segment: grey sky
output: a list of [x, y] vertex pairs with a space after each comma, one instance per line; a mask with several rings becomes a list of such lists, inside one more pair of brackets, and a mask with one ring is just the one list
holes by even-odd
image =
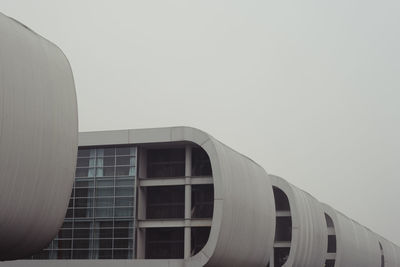
[[398, 227], [400, 219], [400, 174], [400, 1], [343, 1], [168, 1], [34, 0], [1, 0], [0, 11], [19, 20], [37, 32], [60, 46], [71, 62], [77, 87], [81, 131], [186, 125], [196, 127], [208, 132], [221, 141], [258, 162], [269, 172], [280, 176], [396, 243], [400, 245], [400, 232]]

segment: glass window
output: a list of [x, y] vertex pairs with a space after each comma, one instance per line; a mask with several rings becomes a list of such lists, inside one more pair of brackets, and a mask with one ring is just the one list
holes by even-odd
[[117, 228], [115, 229], [114, 230], [114, 238], [131, 238], [133, 235], [133, 229], [131, 228]]
[[131, 208], [115, 208], [115, 217], [131, 217], [133, 214], [133, 208], [129, 207]]
[[75, 201], [75, 207], [80, 208], [84, 208], [89, 207], [87, 208], [93, 207], [93, 198], [76, 198]]
[[134, 179], [130, 178], [128, 179], [124, 179], [118, 178], [120, 179], [116, 179], [116, 186], [134, 186]]
[[93, 157], [95, 154], [95, 150], [93, 149], [87, 149], [79, 148], [78, 151], [78, 157]]
[[107, 187], [114, 186], [114, 179], [112, 178], [108, 179], [97, 179], [96, 182], [96, 186], [99, 187], [104, 187], [109, 186]]
[[96, 207], [113, 207], [114, 205], [114, 198], [96, 198]]
[[192, 176], [211, 176], [212, 174], [211, 165], [210, 160], [207, 154], [202, 148], [198, 147], [193, 147], [192, 150]]
[[116, 176], [129, 176], [130, 174], [130, 169], [132, 168], [128, 167], [116, 167]]
[[[135, 212], [134, 202], [136, 167], [136, 147], [128, 146], [115, 148], [110, 146], [101, 148], [79, 149], [77, 162], [76, 177], [64, 223], [54, 240], [47, 247], [32, 258], [55, 259], [92, 259], [133, 258], [134, 254], [133, 248], [134, 234], [133, 224]], [[118, 197], [114, 198], [114, 191]]]
[[81, 197], [93, 197], [94, 189], [92, 188], [76, 188], [75, 191], [75, 196], [76, 198]]
[[115, 148], [113, 147], [111, 148], [104, 148], [104, 156], [114, 156], [115, 154]]
[[112, 250], [99, 250], [98, 253], [98, 258], [101, 259], [111, 259], [112, 257]]
[[276, 220], [276, 226], [275, 241], [291, 241], [292, 229], [292, 222], [291, 217], [277, 217]]
[[211, 183], [211, 185], [193, 185], [192, 188], [192, 218], [212, 218], [213, 214], [214, 194], [214, 187]]
[[74, 217], [77, 218], [86, 218], [93, 217], [93, 212], [92, 208], [75, 208], [74, 211]]
[[147, 173], [148, 177], [181, 177], [185, 175], [185, 148], [179, 148], [177, 149], [149, 149], [147, 152]]
[[76, 238], [80, 238], [80, 239], [84, 238], [88, 239], [90, 236], [90, 229], [74, 229], [73, 236], [74, 234], [74, 239]]
[[70, 249], [72, 244], [72, 240], [57, 240], [56, 242], [56, 246], [60, 249]]
[[78, 158], [77, 161], [77, 167], [94, 167], [94, 158]]
[[96, 238], [111, 238], [113, 237], [112, 232], [113, 234], [113, 230], [112, 229], [108, 229], [100, 228], [102, 229], [97, 229], [95, 230], [95, 234]]
[[75, 188], [82, 188], [93, 187], [94, 183], [93, 180], [80, 180], [78, 181], [79, 180], [75, 181]]
[[94, 175], [94, 169], [92, 168], [77, 168], [76, 171], [75, 175], [77, 178], [84, 177], [82, 178], [87, 177], [93, 177]]
[[72, 238], [72, 229], [61, 229], [58, 233], [58, 237], [59, 239], [63, 239]]
[[72, 258], [75, 259], [88, 259], [89, 255], [89, 250], [73, 250]]
[[131, 161], [130, 158], [132, 157], [126, 156], [118, 156], [116, 159], [116, 165], [122, 165], [122, 166], [126, 165], [130, 165]]
[[133, 188], [131, 187], [117, 187], [116, 189], [115, 187], [116, 196], [133, 196], [134, 192]]
[[104, 167], [102, 168], [97, 168], [96, 171], [96, 177], [113, 177], [114, 175], [114, 167]]
[[87, 239], [75, 239], [73, 243], [73, 247], [74, 249], [81, 248], [89, 248], [90, 241]]
[[133, 204], [134, 200], [133, 197], [119, 197], [115, 199], [115, 206], [133, 206], [134, 202]]
[[113, 258], [116, 259], [127, 259], [133, 257], [129, 255], [133, 254], [132, 253], [131, 250], [125, 250], [127, 249], [123, 250], [119, 249], [118, 250], [114, 250], [114, 253]]
[[114, 156], [112, 157], [107, 157], [101, 158], [99, 159], [98, 157], [98, 166], [114, 166], [115, 164], [115, 158]]
[[184, 197], [185, 199], [184, 190], [184, 186], [156, 186], [154, 187], [148, 187], [147, 190], [147, 212], [146, 210], [147, 219], [154, 219], [177, 218], [184, 218]]
[[211, 227], [192, 227], [191, 230], [191, 254], [192, 256], [198, 253], [206, 244], [208, 240], [210, 232]]
[[130, 155], [130, 148], [128, 147], [117, 147], [116, 149], [117, 155]]
[[336, 253], [336, 236], [334, 235], [329, 235], [328, 238], [328, 245], [327, 252], [330, 253]]
[[179, 259], [183, 258], [184, 244], [184, 228], [147, 228], [146, 231], [146, 240], [145, 259]]
[[100, 197], [105, 196], [113, 196], [114, 194], [114, 187], [104, 187], [100, 188], [96, 188], [96, 196]]
[[114, 248], [132, 248], [132, 239], [115, 239], [114, 242]]
[[288, 258], [290, 252], [290, 248], [274, 248], [274, 267], [279, 267], [283, 266], [286, 262]]
[[113, 208], [96, 208], [95, 211], [96, 217], [113, 217]]
[[57, 253], [57, 259], [71, 259], [72, 251], [70, 250], [58, 250]]

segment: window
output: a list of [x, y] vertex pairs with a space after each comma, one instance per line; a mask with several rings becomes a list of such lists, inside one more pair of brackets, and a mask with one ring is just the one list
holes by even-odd
[[177, 148], [175, 149], [149, 149], [147, 152], [147, 175], [149, 178], [158, 177], [181, 177], [185, 175], [185, 148]]
[[213, 214], [214, 194], [214, 187], [211, 183], [210, 185], [193, 185], [192, 188], [192, 218], [212, 218]]
[[210, 160], [207, 154], [202, 148], [198, 147], [194, 147], [193, 149], [192, 147], [192, 176], [211, 176], [212, 174], [211, 165]]
[[184, 228], [150, 228], [146, 230], [146, 259], [179, 259], [183, 258], [184, 254]]
[[184, 186], [167, 186], [161, 187], [157, 186], [147, 188], [147, 219], [155, 219], [178, 218], [184, 218], [184, 201], [185, 197], [184, 190]]

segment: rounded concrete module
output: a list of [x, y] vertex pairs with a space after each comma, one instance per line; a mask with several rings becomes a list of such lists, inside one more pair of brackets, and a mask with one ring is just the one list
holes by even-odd
[[210, 158], [214, 182], [214, 209], [209, 239], [202, 250], [187, 261], [186, 266], [245, 266], [249, 267], [256, 266], [265, 267], [272, 253], [275, 228], [275, 215], [274, 200], [271, 182], [265, 170], [253, 161], [216, 140], [211, 136], [197, 129], [186, 127], [171, 128], [171, 132], [166, 134], [172, 137], [172, 141], [190, 141], [199, 145], [206, 151]]
[[[143, 143], [162, 143], [186, 141], [194, 143], [202, 147], [209, 156], [212, 169], [214, 189], [214, 208], [210, 234], [207, 243], [201, 251], [192, 257], [185, 260], [185, 266], [228, 266], [265, 267], [272, 253], [275, 228], [275, 211], [272, 187], [269, 177], [263, 168], [248, 158], [221, 143], [206, 133], [192, 127], [173, 127], [169, 128], [128, 130], [128, 143], [138, 144]], [[90, 133], [86, 136], [82, 136], [82, 141], [89, 139], [87, 145], [96, 145], [96, 139]], [[108, 139], [106, 131], [103, 137]]]
[[326, 213], [332, 218], [334, 224], [337, 243], [336, 262], [335, 266], [346, 267], [362, 266], [365, 267], [374, 267], [381, 266], [381, 253], [378, 236], [370, 230], [337, 211], [325, 204], [321, 203], [321, 205]]
[[400, 254], [398, 250], [398, 247], [389, 241], [382, 237], [378, 236], [379, 243], [382, 245], [383, 252], [384, 258], [384, 266], [387, 267], [400, 267]]
[[9, 260], [27, 256], [38, 251], [47, 245], [56, 234], [63, 221], [71, 192], [75, 168], [78, 138], [77, 106], [74, 82], [70, 65], [61, 50], [20, 23], [0, 13], [0, 179], [0, 260]]
[[318, 200], [317, 200], [309, 194], [296, 187], [279, 177], [270, 175], [272, 184], [272, 186], [277, 187], [285, 193], [289, 201], [292, 224], [292, 238], [289, 256], [286, 262], [283, 266], [294, 267], [298, 266], [317, 267], [324, 266], [326, 258], [327, 244], [327, 227], [324, 212]]

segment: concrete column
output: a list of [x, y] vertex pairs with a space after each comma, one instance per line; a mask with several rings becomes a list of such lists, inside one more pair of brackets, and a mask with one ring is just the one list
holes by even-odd
[[136, 257], [138, 259], [145, 259], [145, 239], [146, 241], [145, 234], [145, 229], [142, 229], [138, 228], [137, 230], [137, 234], [136, 236], [137, 240]]
[[185, 150], [185, 206], [185, 218], [186, 224], [185, 222], [184, 241], [184, 258], [186, 259], [190, 257], [191, 255], [191, 230], [190, 226], [191, 214], [191, 196], [192, 192], [191, 187], [191, 181], [192, 157], [192, 149], [191, 145], [186, 145]]

